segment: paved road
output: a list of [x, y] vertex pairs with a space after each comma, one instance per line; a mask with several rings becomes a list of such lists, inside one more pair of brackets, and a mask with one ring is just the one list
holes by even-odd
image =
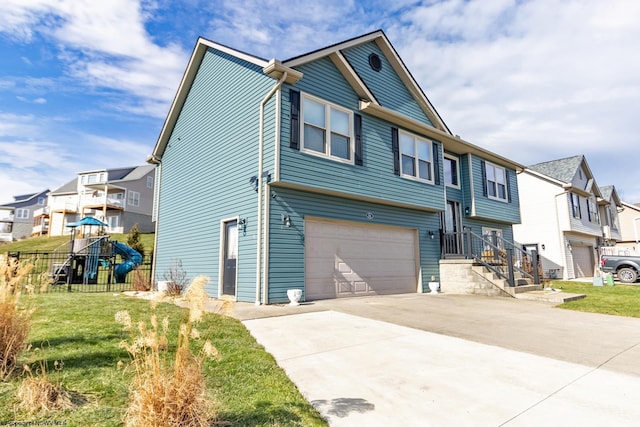
[[509, 299], [459, 295], [406, 294], [393, 296], [321, 301], [296, 307], [235, 304], [232, 314], [243, 322], [260, 343], [272, 354], [302, 392], [334, 426], [454, 425], [487, 426], [581, 425], [636, 426], [640, 417], [640, 319], [582, 313], [559, 309], [542, 303]]

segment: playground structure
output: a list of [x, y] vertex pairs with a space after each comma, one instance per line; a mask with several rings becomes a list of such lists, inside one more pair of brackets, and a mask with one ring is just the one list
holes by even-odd
[[[108, 235], [92, 236], [91, 230], [81, 238], [76, 238], [77, 232], [80, 227], [91, 226], [105, 227], [105, 224], [91, 217], [85, 217], [80, 221], [67, 226], [73, 228], [70, 242], [55, 250], [59, 256], [51, 258], [59, 262], [52, 261], [50, 271], [51, 283], [55, 285], [68, 285], [70, 290], [72, 284], [97, 284], [99, 280], [108, 284], [114, 283], [124, 283], [128, 274], [142, 263], [142, 254], [125, 244], [117, 241], [111, 240]], [[119, 263], [118, 257], [122, 258]]]

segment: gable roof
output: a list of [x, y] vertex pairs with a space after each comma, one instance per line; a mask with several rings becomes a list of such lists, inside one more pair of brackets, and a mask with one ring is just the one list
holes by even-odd
[[601, 195], [602, 193], [602, 198], [608, 202], [612, 202], [618, 207], [622, 206], [622, 203], [617, 192], [614, 185], [608, 185], [606, 186], [600, 187]]
[[71, 180], [56, 189], [55, 189], [48, 194], [52, 195], [60, 195], [65, 194], [76, 193], [77, 191], [77, 177], [76, 177]]
[[20, 195], [14, 196], [14, 201], [12, 202], [1, 204], [0, 207], [14, 207], [17, 205], [24, 204], [28, 202], [37, 198], [38, 197], [46, 195], [50, 191], [47, 189], [39, 192]]
[[[370, 33], [341, 42], [283, 61], [273, 59], [269, 61], [202, 38], [198, 39], [152, 154], [147, 157], [146, 161], [153, 164], [159, 164], [167, 146], [169, 138], [178, 118], [206, 51], [210, 48], [215, 49], [263, 68], [264, 73], [275, 79], [279, 79], [287, 72], [286, 83], [294, 84], [303, 77], [302, 73], [293, 68], [323, 58], [328, 57], [359, 96], [361, 111], [440, 141], [445, 145], [447, 151], [460, 154], [472, 153], [519, 171], [523, 170], [524, 166], [504, 157], [463, 140], [458, 136], [453, 135], [424, 93], [382, 30], [377, 30]], [[364, 82], [342, 54], [342, 50], [374, 41], [391, 64], [394, 70], [417, 103], [435, 127], [426, 124], [380, 105]]]
[[[570, 157], [535, 164], [527, 167], [527, 170], [535, 172], [546, 177], [551, 178], [561, 184], [564, 188], [582, 193], [586, 195], [591, 193], [598, 197], [602, 197], [601, 190], [597, 185], [584, 155], [578, 155]], [[577, 173], [580, 167], [583, 167], [588, 181], [585, 188], [573, 187], [573, 180]]]
[[528, 166], [528, 168], [542, 174], [555, 179], [564, 183], [571, 183], [577, 171], [579, 166], [584, 162], [584, 155], [579, 155], [566, 158], [544, 162]]

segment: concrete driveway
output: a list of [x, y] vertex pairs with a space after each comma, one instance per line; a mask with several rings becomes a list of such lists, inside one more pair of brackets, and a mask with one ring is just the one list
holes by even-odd
[[242, 320], [255, 338], [272, 354], [305, 396], [326, 418], [332, 426], [462, 426], [564, 426], [568, 425], [599, 426], [637, 426], [640, 415], [640, 319], [582, 313], [559, 309], [539, 302], [460, 295], [407, 294], [403, 295], [320, 301], [295, 307], [235, 304], [232, 315]]

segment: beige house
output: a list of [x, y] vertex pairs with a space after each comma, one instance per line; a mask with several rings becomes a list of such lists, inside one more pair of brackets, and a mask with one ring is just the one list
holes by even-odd
[[619, 215], [621, 238], [617, 243], [615, 247], [615, 254], [628, 255], [636, 255], [640, 256], [640, 203], [634, 204], [623, 202], [621, 202], [622, 208], [618, 215]]
[[581, 155], [537, 164], [528, 167], [518, 175], [518, 184], [520, 192], [521, 224], [513, 225], [514, 241], [529, 248], [537, 248], [540, 257], [544, 278], [569, 279], [594, 276], [598, 271], [599, 248], [609, 245], [615, 245], [622, 237], [619, 229], [618, 208], [622, 206], [614, 187], [604, 187], [606, 191], [602, 191], [598, 186], [584, 156]]
[[49, 193], [49, 203], [47, 207], [49, 218], [49, 235], [61, 235], [70, 233], [70, 228], [66, 226], [86, 216], [92, 216], [108, 224], [108, 233], [127, 233], [134, 224], [138, 224], [141, 232], [150, 232], [154, 230], [152, 219], [153, 200], [155, 180], [155, 167], [151, 165], [144, 165], [124, 168], [92, 170], [78, 173], [77, 177]]

